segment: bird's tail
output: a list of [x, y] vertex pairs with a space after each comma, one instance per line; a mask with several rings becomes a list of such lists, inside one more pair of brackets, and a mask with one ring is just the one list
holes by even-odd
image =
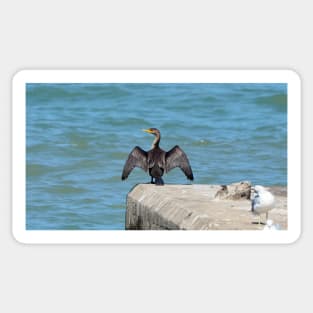
[[155, 178], [155, 184], [158, 185], [164, 185], [164, 182], [162, 178]]

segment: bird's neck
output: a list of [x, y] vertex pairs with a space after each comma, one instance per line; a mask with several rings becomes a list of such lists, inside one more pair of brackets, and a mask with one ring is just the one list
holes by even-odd
[[156, 136], [152, 144], [152, 149], [157, 148], [155, 147], [159, 147], [160, 139], [160, 135], [156, 135]]

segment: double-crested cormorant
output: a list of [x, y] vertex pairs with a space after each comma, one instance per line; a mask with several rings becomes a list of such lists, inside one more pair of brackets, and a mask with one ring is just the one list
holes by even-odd
[[[145, 151], [138, 146], [133, 149], [129, 155], [124, 167], [122, 175], [122, 180], [125, 180], [133, 169], [136, 167], [141, 167], [145, 172], [149, 171], [149, 175], [151, 176], [151, 183], [155, 183], [157, 185], [163, 185], [164, 183], [162, 178], [161, 178], [163, 174], [168, 172], [175, 167], [179, 167], [184, 173], [188, 179], [193, 180], [193, 173], [187, 157], [183, 150], [177, 145], [167, 152], [163, 150], [159, 147], [160, 139], [161, 138], [159, 129], [154, 128], [150, 128], [142, 131], [152, 134], [156, 137], [153, 142], [151, 150]], [[152, 180], [155, 179], [155, 182]]]

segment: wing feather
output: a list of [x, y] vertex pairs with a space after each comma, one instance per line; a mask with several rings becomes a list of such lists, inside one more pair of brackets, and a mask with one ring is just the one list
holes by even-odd
[[136, 167], [142, 168], [145, 171], [149, 170], [148, 169], [148, 165], [147, 156], [148, 156], [147, 152], [142, 149], [138, 146], [136, 146], [130, 153], [126, 162], [123, 169], [122, 176], [122, 180], [125, 180], [129, 175], [132, 170]]
[[167, 152], [166, 151], [165, 160], [165, 164], [166, 164], [165, 168], [166, 172], [168, 172], [172, 169], [176, 167], [179, 167], [184, 173], [188, 179], [193, 180], [193, 173], [186, 154], [185, 153], [178, 145], [177, 145], [172, 148], [172, 149]]
[[260, 204], [260, 198], [259, 194], [256, 194], [253, 199], [251, 203], [252, 205], [251, 211], [254, 212], [254, 211]]

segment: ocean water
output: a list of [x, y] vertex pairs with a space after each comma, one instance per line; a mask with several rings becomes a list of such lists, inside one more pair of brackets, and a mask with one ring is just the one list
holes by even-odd
[[[150, 181], [149, 176], [139, 168], [135, 168], [126, 181], [121, 181], [121, 173], [129, 152], [137, 145], [146, 150], [150, 149], [154, 137], [140, 130], [144, 128], [155, 127], [161, 130], [161, 146], [165, 151], [178, 144], [188, 155], [195, 177], [194, 184], [227, 184], [249, 179], [253, 184], [269, 185], [287, 185], [287, 84], [27, 84], [26, 95], [27, 177], [26, 184], [27, 198], [26, 202], [27, 230], [124, 230], [126, 196], [129, 190], [136, 184]], [[175, 169], [164, 176], [165, 183], [183, 184], [190, 183], [179, 169]]]

